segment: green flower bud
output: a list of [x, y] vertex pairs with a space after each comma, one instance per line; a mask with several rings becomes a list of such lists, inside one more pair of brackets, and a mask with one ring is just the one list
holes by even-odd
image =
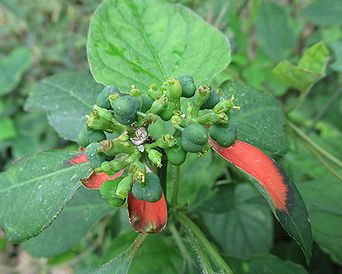
[[110, 109], [111, 107], [110, 101], [109, 100], [109, 96], [114, 94], [118, 94], [120, 93], [119, 89], [115, 86], [107, 86], [99, 93], [96, 99], [96, 103], [99, 107], [107, 109]]
[[182, 86], [179, 80], [175, 79], [170, 79], [163, 83], [163, 88], [165, 89], [166, 93], [166, 95], [171, 101], [176, 100], [180, 98], [182, 94]]
[[135, 198], [139, 200], [143, 200], [151, 202], [155, 202], [159, 201], [162, 195], [162, 190], [159, 177], [155, 173], [149, 172], [151, 173], [146, 173], [145, 177], [145, 181], [146, 182], [138, 181], [133, 185], [132, 189], [132, 193]]
[[201, 86], [196, 94], [195, 94], [193, 102], [193, 109], [191, 115], [194, 116], [198, 115], [198, 113], [201, 107], [208, 99], [210, 97], [211, 89], [209, 86], [205, 85]]
[[166, 106], [159, 114], [160, 117], [165, 121], [166, 121], [170, 120], [173, 115], [174, 110], [176, 110], [176, 104], [172, 102], [168, 102], [166, 105]]
[[119, 182], [122, 180], [122, 177], [121, 177], [114, 180], [108, 180], [104, 182], [103, 183], [100, 188], [100, 193], [103, 199], [107, 200], [110, 204], [116, 207], [120, 207], [124, 204], [126, 199], [123, 199], [116, 196], [116, 194], [115, 194], [118, 187]]
[[99, 151], [106, 155], [111, 156], [117, 156], [117, 155], [122, 153], [133, 154], [136, 150], [134, 146], [128, 141], [121, 141], [120, 138], [117, 138], [113, 140], [105, 140], [100, 142], [101, 146], [100, 145]]
[[84, 127], [80, 132], [78, 136], [78, 144], [83, 147], [87, 147], [90, 143], [97, 142], [101, 141], [106, 139], [106, 136], [104, 132], [103, 131], [88, 129], [88, 127]]
[[183, 130], [182, 135], [181, 144], [184, 150], [190, 152], [198, 152], [202, 151], [209, 138], [208, 131], [206, 128], [199, 124], [192, 124], [188, 126]]
[[86, 155], [92, 169], [95, 169], [101, 166], [102, 162], [106, 161], [108, 158], [104, 154], [99, 151], [101, 147], [100, 143], [99, 143], [95, 142], [97, 143], [92, 143], [87, 146], [86, 149]]
[[110, 96], [111, 105], [113, 109], [115, 119], [120, 123], [124, 125], [129, 125], [133, 123], [136, 119], [136, 114], [138, 110], [140, 107], [140, 103], [139, 99], [130, 95], [124, 95], [119, 97], [114, 100]]
[[113, 160], [111, 161], [106, 161], [101, 164], [101, 171], [106, 173], [110, 176], [112, 176], [116, 174], [118, 172], [126, 167], [131, 162], [127, 161], [123, 161]]
[[172, 147], [177, 143], [176, 138], [169, 134], [166, 134], [159, 138], [156, 143], [158, 147], [163, 148], [168, 148]]
[[225, 113], [229, 111], [234, 108], [238, 108], [239, 107], [235, 107], [232, 101], [233, 100], [223, 100], [216, 104], [214, 108], [213, 109], [214, 112], [219, 113]]
[[163, 96], [164, 97], [160, 97], [158, 100], [154, 101], [149, 111], [151, 113], [158, 114], [163, 110], [164, 110], [168, 101], [167, 97]]
[[182, 97], [189, 98], [195, 95], [196, 88], [193, 77], [190, 75], [183, 75], [177, 78], [180, 82], [182, 87]]
[[130, 174], [129, 174], [124, 178], [122, 179], [118, 185], [118, 186], [115, 193], [118, 198], [124, 199], [128, 197], [128, 193], [130, 192], [132, 184], [133, 184], [133, 176]]
[[156, 100], [163, 96], [163, 92], [158, 88], [157, 84], [152, 84], [149, 89], [148, 91], [148, 95], [155, 100]]
[[209, 131], [211, 138], [215, 140], [220, 146], [224, 147], [228, 147], [234, 144], [237, 138], [237, 129], [235, 125], [230, 123], [227, 125], [215, 125], [215, 124], [210, 127]]
[[94, 105], [92, 113], [88, 116], [87, 124], [88, 128], [95, 130], [101, 130], [113, 133], [116, 132], [121, 131], [125, 129], [122, 125], [118, 124], [109, 110], [100, 107], [96, 105]]
[[148, 157], [152, 162], [154, 164], [159, 168], [163, 165], [161, 163], [162, 157], [162, 152], [161, 154], [158, 150], [152, 149], [151, 148], [148, 152]]

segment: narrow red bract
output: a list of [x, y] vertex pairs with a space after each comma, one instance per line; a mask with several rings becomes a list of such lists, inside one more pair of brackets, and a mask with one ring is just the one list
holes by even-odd
[[265, 189], [269, 195], [276, 209], [283, 211], [288, 211], [286, 202], [287, 202], [288, 187], [285, 179], [278, 165], [269, 157], [257, 148], [247, 143], [238, 140], [230, 147], [226, 148], [220, 147], [214, 140], [210, 140], [214, 150], [224, 158], [259, 181], [260, 183]]
[[136, 232], [143, 233], [143, 232], [150, 233], [157, 233], [161, 231], [165, 228], [167, 221], [167, 207], [165, 197], [163, 193], [160, 200], [156, 202], [150, 202], [136, 199], [130, 191], [128, 198], [128, 209], [130, 221], [133, 228]]
[[[86, 187], [92, 189], [98, 189], [101, 187], [102, 183], [108, 180], [113, 180], [121, 176], [123, 172], [123, 170], [118, 172], [113, 176], [109, 176], [105, 173], [103, 172], [95, 173], [97, 172], [92, 172], [88, 178], [82, 179], [81, 180], [82, 184]], [[83, 163], [88, 161], [86, 154], [83, 153], [76, 156], [68, 161], [71, 165], [75, 165]]]

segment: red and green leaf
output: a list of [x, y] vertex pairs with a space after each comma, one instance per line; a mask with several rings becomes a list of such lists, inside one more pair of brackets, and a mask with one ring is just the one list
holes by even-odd
[[88, 163], [84, 162], [74, 163], [70, 159], [79, 159], [81, 153], [61, 150], [54, 150], [35, 154], [19, 161], [5, 172], [0, 174], [0, 226], [5, 232], [8, 239], [13, 242], [20, 242], [28, 239], [36, 235], [49, 225], [55, 219], [81, 186], [80, 182], [80, 178], [88, 176], [91, 170]]
[[276, 162], [257, 148], [247, 143], [237, 140], [233, 146], [226, 148], [220, 146], [211, 139], [212, 148], [225, 159], [248, 175], [256, 187], [266, 199], [271, 207], [274, 214], [286, 231], [292, 236], [302, 249], [308, 262], [310, 260], [312, 252], [312, 238], [311, 227], [306, 208], [304, 203], [294, 184], [290, 180]]

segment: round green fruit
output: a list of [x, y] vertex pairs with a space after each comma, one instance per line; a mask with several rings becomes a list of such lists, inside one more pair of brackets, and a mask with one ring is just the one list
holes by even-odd
[[232, 124], [226, 125], [215, 125], [215, 124], [210, 127], [209, 131], [211, 138], [215, 140], [219, 145], [226, 148], [234, 144], [237, 138], [237, 130], [236, 126]]
[[139, 99], [130, 95], [123, 95], [111, 102], [111, 105], [114, 112], [114, 116], [116, 120], [120, 123], [124, 125], [129, 125], [133, 123], [136, 119], [136, 114], [140, 106], [140, 104]]
[[183, 130], [182, 135], [181, 144], [184, 150], [189, 152], [193, 152], [194, 153], [202, 151], [209, 138], [208, 131], [204, 126], [195, 123], [188, 126]]
[[96, 103], [99, 107], [109, 109], [111, 108], [111, 105], [109, 100], [109, 96], [115, 94], [119, 94], [119, 89], [115, 86], [107, 86], [99, 93], [96, 99]]
[[194, 96], [196, 89], [196, 88], [193, 77], [190, 75], [183, 75], [177, 78], [180, 82], [182, 87], [182, 97], [190, 98], [190, 97]]
[[141, 106], [140, 111], [144, 113], [150, 109], [154, 101], [151, 97], [146, 95], [142, 95], [140, 98], [141, 102]]
[[104, 132], [102, 131], [89, 129], [86, 127], [84, 127], [80, 132], [78, 136], [78, 144], [83, 147], [87, 147], [90, 144], [94, 142], [99, 142], [106, 139], [106, 136]]
[[167, 156], [168, 161], [172, 164], [176, 166], [179, 166], [185, 162], [187, 153], [182, 147], [180, 144], [181, 141], [179, 140], [175, 146], [171, 148], [165, 149], [165, 152]]
[[138, 181], [133, 185], [132, 189], [132, 193], [135, 198], [139, 200], [142, 200], [150, 202], [155, 202], [159, 201], [162, 195], [162, 189], [160, 184], [160, 180], [157, 174], [151, 172], [145, 174], [145, 182]]
[[214, 107], [220, 100], [219, 94], [216, 91], [212, 90], [211, 91], [209, 97], [206, 102], [202, 105], [200, 109], [202, 110], [205, 109], [213, 109]]

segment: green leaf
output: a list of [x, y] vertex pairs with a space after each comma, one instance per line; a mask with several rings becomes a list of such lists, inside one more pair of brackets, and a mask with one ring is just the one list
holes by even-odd
[[152, 83], [161, 83], [170, 77], [176, 77], [183, 74], [191, 74], [194, 78], [197, 85], [211, 81], [218, 73], [226, 68], [230, 61], [230, 49], [229, 44], [225, 36], [184, 6], [162, 3], [157, 1], [137, 0], [130, 1], [120, 0], [105, 0], [94, 14], [89, 30], [87, 50], [90, 67], [96, 81], [106, 85], [113, 84], [122, 89], [127, 89], [133, 84], [142, 89], [147, 89]]
[[233, 269], [234, 273], [241, 274], [308, 274], [308, 272], [300, 265], [294, 263], [290, 261], [285, 261], [275, 256], [271, 255], [261, 255], [253, 257], [249, 260], [243, 260], [236, 258], [227, 258], [227, 260]]
[[1, 70], [0, 79], [0, 96], [7, 94], [13, 90], [17, 86], [21, 79], [23, 75], [30, 67], [32, 62], [32, 58], [30, 49], [26, 48], [18, 48], [13, 50], [10, 54], [0, 60], [0, 72]]
[[97, 274], [126, 274], [129, 272], [131, 264], [137, 252], [147, 236], [147, 234], [139, 234], [136, 238], [134, 242], [130, 245], [130, 247], [118, 255], [116, 256], [110, 261], [99, 268], [92, 272], [90, 273]]
[[68, 161], [81, 153], [59, 150], [39, 153], [18, 161], [5, 172], [0, 174], [0, 215], [0, 226], [5, 232], [8, 239], [13, 242], [20, 242], [35, 236], [50, 224], [59, 214], [80, 187], [80, 178], [89, 176], [90, 170], [88, 162], [77, 165], [73, 165]]
[[23, 247], [30, 255], [38, 257], [47, 257], [59, 255], [71, 248], [81, 240], [87, 233], [102, 217], [111, 212], [115, 212], [115, 209], [102, 199], [97, 191], [93, 191], [81, 188], [75, 195], [54, 222], [45, 230], [37, 236], [23, 243]]
[[259, 148], [265, 152], [272, 154], [277, 154], [281, 155], [285, 153], [287, 149], [287, 139], [284, 131], [285, 123], [285, 118], [276, 100], [269, 94], [265, 92], [256, 90], [238, 81], [226, 81], [221, 87], [222, 94], [228, 99], [233, 95], [235, 99], [234, 103], [240, 106], [241, 110], [233, 110], [230, 114], [231, 122], [236, 125], [238, 132], [238, 138]]
[[335, 54], [336, 58], [334, 63], [332, 63], [330, 67], [335, 70], [339, 72], [342, 72], [342, 41], [339, 41], [332, 43], [331, 47]]
[[29, 96], [25, 105], [25, 110], [30, 111], [46, 111], [50, 123], [62, 138], [75, 141], [77, 140], [77, 135], [84, 126], [86, 119], [85, 115], [90, 113], [93, 105], [95, 104], [97, 94], [102, 90], [103, 86], [96, 83], [88, 73], [72, 72], [74, 73], [65, 73], [52, 76], [44, 79], [33, 88]]
[[263, 2], [260, 6], [258, 10], [255, 25], [256, 23], [256, 39], [258, 43], [264, 52], [274, 61], [278, 61], [287, 57], [293, 51], [296, 44], [296, 36], [294, 31], [291, 25], [289, 13], [284, 7], [270, 2]]
[[0, 140], [10, 139], [15, 137], [16, 135], [16, 131], [12, 120], [7, 118], [0, 118]]
[[319, 42], [305, 51], [298, 64], [298, 66], [292, 64], [286, 60], [282, 61], [273, 69], [273, 73], [281, 80], [289, 86], [297, 89], [302, 92], [309, 90], [318, 80], [325, 76], [325, 72], [326, 68], [329, 58], [329, 52], [324, 43], [323, 42]]
[[150, 235], [146, 240], [143, 245], [138, 251], [132, 263], [129, 274], [142, 274], [140, 273], [159, 274], [161, 273], [166, 274], [178, 274], [183, 267], [184, 261], [177, 247], [171, 238], [166, 238], [159, 235]]
[[[235, 256], [248, 258], [259, 253], [268, 253], [272, 245], [273, 227], [273, 220], [271, 212], [262, 199], [259, 193], [251, 185], [245, 184], [240, 184], [235, 187], [231, 184], [219, 188], [216, 195], [205, 204], [201, 213], [208, 231], [217, 244], [221, 247], [228, 256]], [[227, 201], [228, 205], [222, 201]]]
[[298, 183], [298, 188], [306, 204], [312, 225], [313, 237], [314, 239], [322, 249], [324, 251], [331, 255], [334, 261], [342, 265], [342, 241], [340, 240], [342, 237], [342, 213], [340, 209], [342, 208], [342, 202], [341, 198], [342, 194], [342, 187], [341, 182], [330, 177], [322, 177], [318, 180], [309, 181], [299, 184]]
[[325, 26], [330, 25], [342, 25], [341, 15], [342, 13], [342, 6], [340, 0], [316, 0], [314, 1], [310, 1], [308, 6], [300, 14], [306, 18], [306, 19], [319, 25]]

